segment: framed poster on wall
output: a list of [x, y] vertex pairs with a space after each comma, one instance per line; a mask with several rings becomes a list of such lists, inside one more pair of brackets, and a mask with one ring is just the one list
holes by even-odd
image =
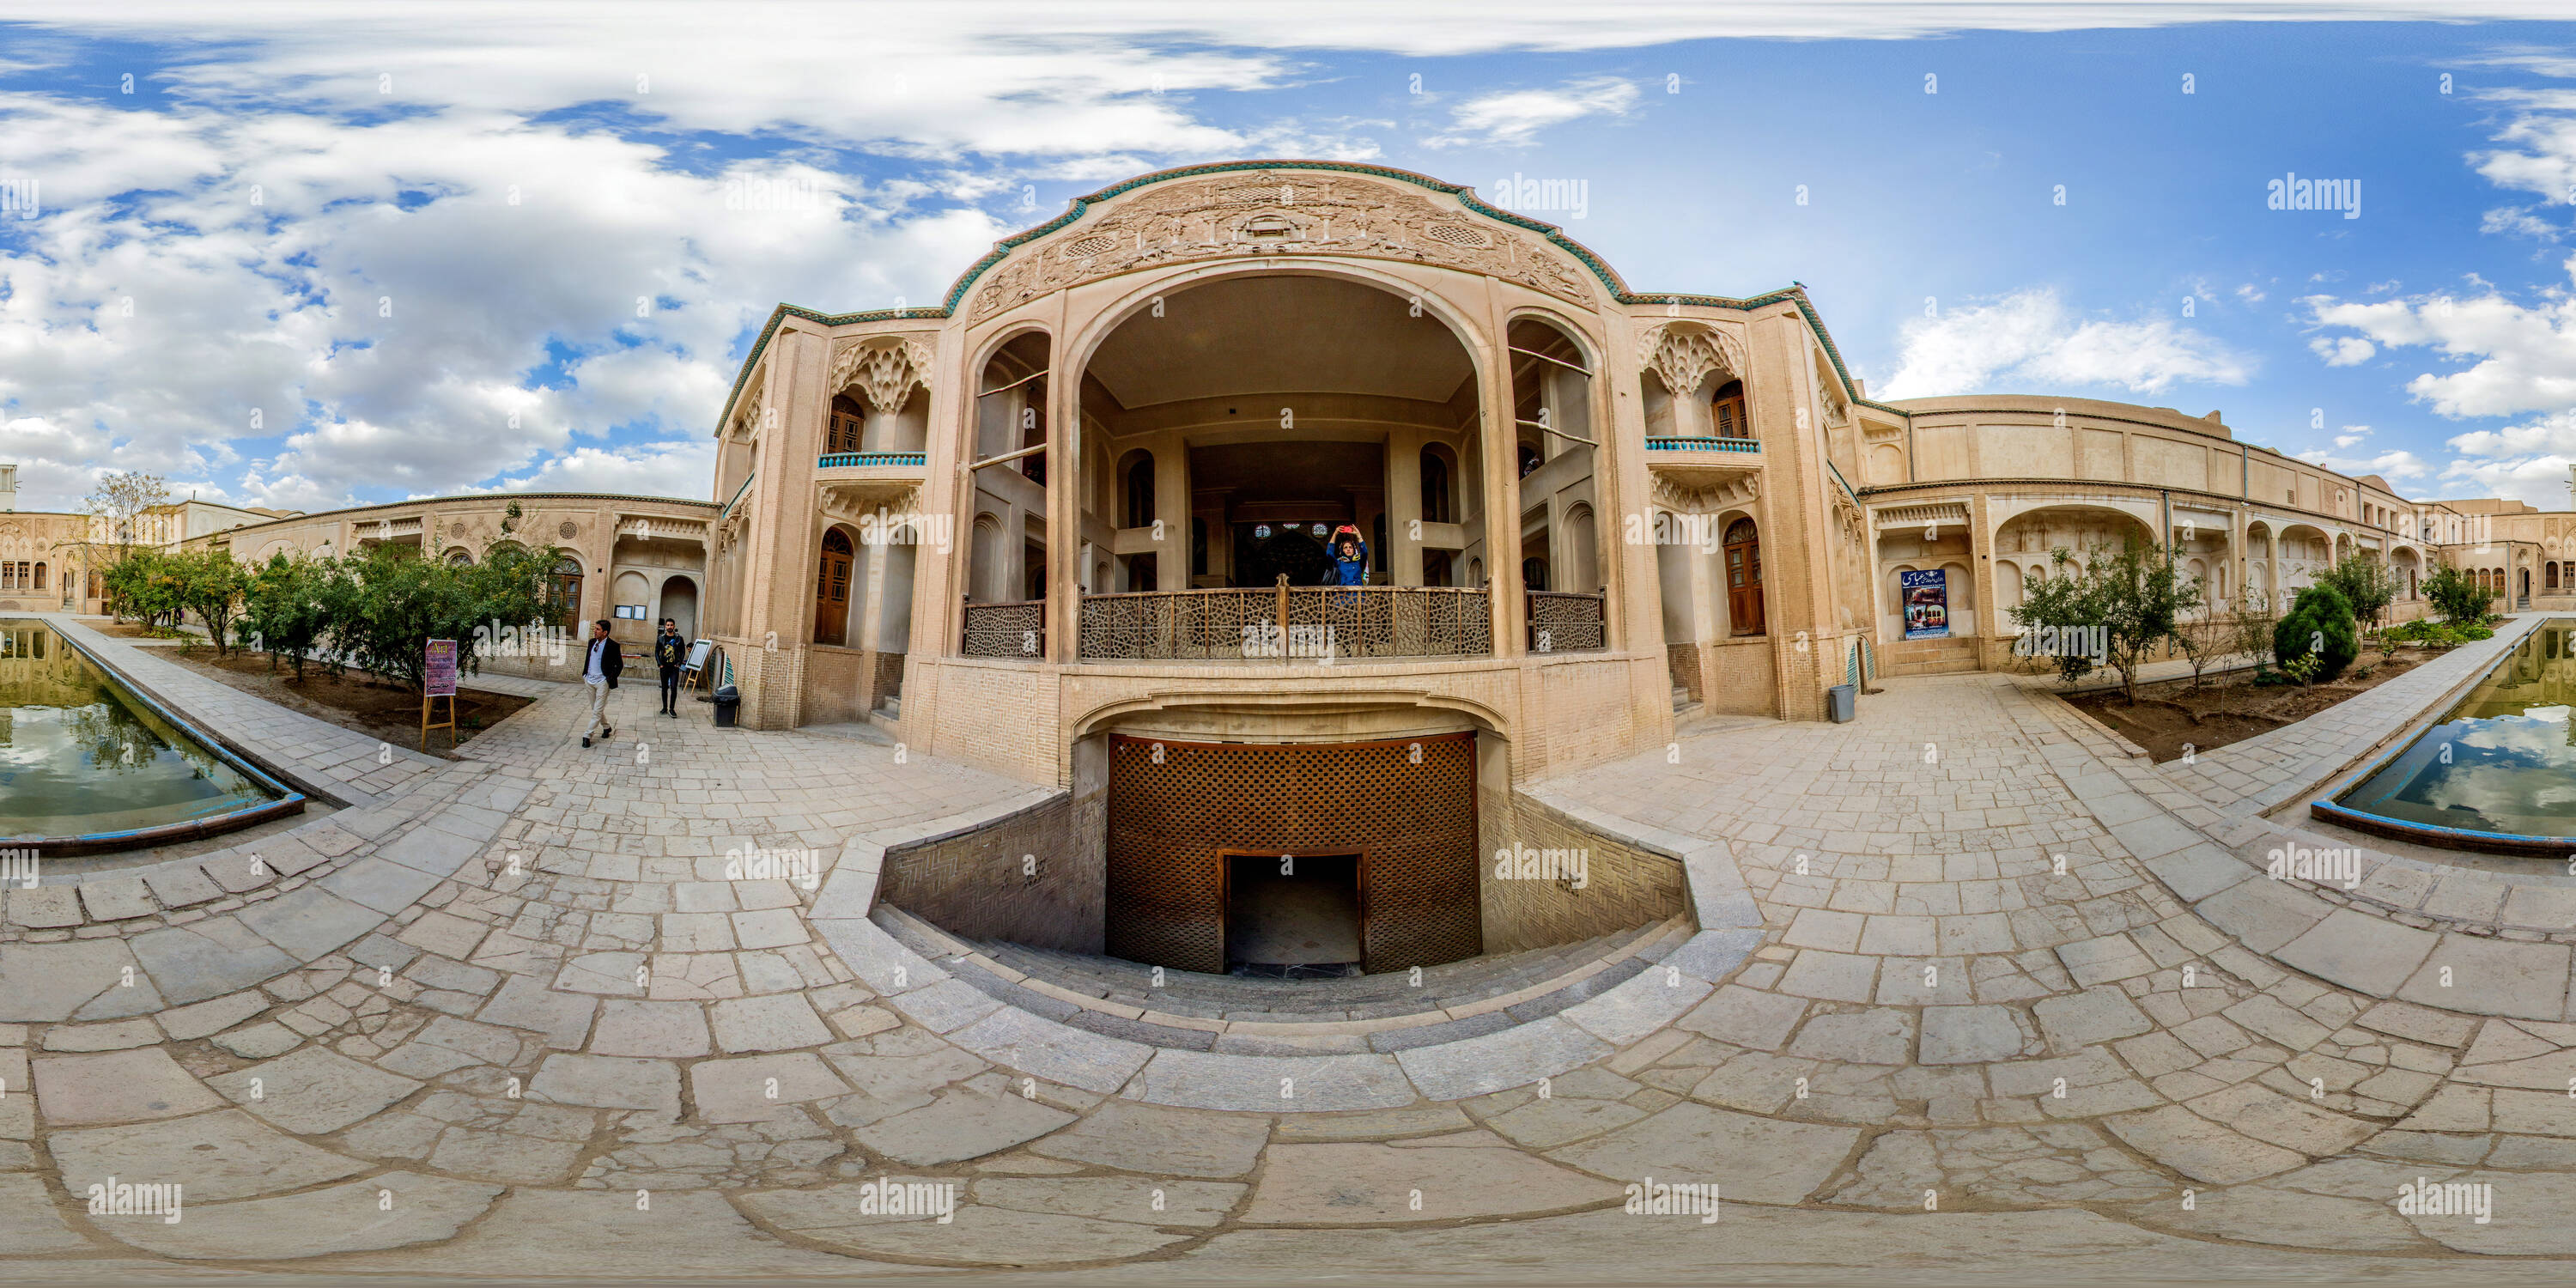
[[1904, 636], [1907, 640], [1946, 637], [1949, 633], [1945, 570], [1901, 571], [1900, 582], [1903, 598]]

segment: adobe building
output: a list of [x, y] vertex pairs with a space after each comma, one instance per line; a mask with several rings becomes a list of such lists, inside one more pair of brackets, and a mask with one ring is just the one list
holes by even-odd
[[[887, 870], [887, 898], [952, 929], [1201, 970], [1225, 968], [1227, 907], [1266, 864], [1298, 859], [1353, 869], [1367, 970], [1576, 938], [1678, 912], [1684, 896], [1646, 855], [1613, 864], [1616, 900], [1497, 880], [1477, 856], [1585, 834], [1518, 791], [1522, 784], [1666, 746], [1678, 721], [1707, 711], [1823, 719], [1829, 687], [1874, 675], [2000, 668], [2015, 632], [2007, 613], [2052, 550], [2169, 533], [2218, 612], [2247, 590], [2287, 596], [2347, 551], [2370, 551], [2398, 570], [2409, 617], [2439, 548], [2423, 534], [2436, 508], [2238, 440], [2218, 418], [2090, 400], [1988, 396], [1876, 403], [1850, 375], [1802, 288], [1742, 298], [1639, 292], [1563, 232], [1421, 175], [1341, 162], [1240, 162], [1153, 173], [1103, 189], [968, 267], [940, 306], [833, 315], [782, 304], [752, 348], [719, 421], [706, 621], [756, 728], [873, 721], [907, 747], [1057, 789], [1049, 804], [977, 843]], [[1331, 585], [1333, 536], [1347, 524], [1367, 540], [1366, 585]]]
[[[440, 497], [298, 515], [222, 530], [187, 543], [221, 545], [245, 563], [262, 564], [275, 555], [322, 557], [362, 553], [378, 545], [405, 547], [427, 556], [460, 562], [478, 559], [494, 542], [555, 546], [563, 552], [551, 580], [557, 615], [544, 625], [563, 629], [573, 641], [587, 638], [590, 621], [610, 619], [611, 633], [632, 655], [646, 652], [660, 617], [674, 617], [684, 637], [697, 638], [706, 571], [706, 534], [717, 507], [708, 501], [587, 493], [513, 492]], [[565, 673], [543, 658], [524, 666], [512, 658], [486, 658], [481, 665], [506, 672], [561, 679]], [[567, 665], [578, 666], [577, 648]]]

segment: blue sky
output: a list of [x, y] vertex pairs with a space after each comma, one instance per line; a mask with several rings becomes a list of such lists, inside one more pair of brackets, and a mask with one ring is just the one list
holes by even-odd
[[[1638, 289], [1747, 295], [1799, 280], [1874, 397], [2037, 391], [2224, 412], [2242, 438], [2387, 479], [2417, 498], [2505, 494], [2562, 509], [2576, 444], [2576, 26], [2514, 20], [2529, 4], [2487, 5], [2496, 22], [2419, 22], [2420, 6], [2274, 4], [2313, 21], [2163, 23], [2177, 8], [1864, 4], [1594, 7], [1309, 4], [1241, 16], [1130, 1], [1054, 7], [268, 6], [17, 9], [0, 27], [0, 199], [0, 233], [0, 460], [19, 461], [25, 508], [70, 508], [104, 469], [147, 469], [207, 498], [307, 508], [497, 486], [707, 494], [709, 425], [756, 328], [779, 300], [837, 311], [932, 301], [993, 240], [1058, 213], [1067, 199], [1145, 169], [1255, 155], [1376, 161], [1491, 190], [1505, 176], [1582, 181], [1583, 210], [1534, 211], [1600, 252]], [[2265, 183], [2289, 174], [2358, 183], [2359, 215], [2267, 209]]]

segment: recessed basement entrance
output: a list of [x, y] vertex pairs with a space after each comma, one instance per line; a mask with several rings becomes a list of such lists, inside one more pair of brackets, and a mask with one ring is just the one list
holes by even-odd
[[1109, 746], [1103, 926], [1106, 955], [1151, 966], [1219, 975], [1240, 962], [1275, 967], [1357, 966], [1372, 974], [1457, 961], [1483, 953], [1475, 732], [1460, 732], [1384, 741], [1337, 743], [1226, 743], [1111, 735]]
[[1228, 971], [1283, 978], [1330, 978], [1360, 973], [1363, 914], [1361, 895], [1362, 856], [1355, 854], [1284, 854], [1225, 852], [1226, 884], [1224, 933]]

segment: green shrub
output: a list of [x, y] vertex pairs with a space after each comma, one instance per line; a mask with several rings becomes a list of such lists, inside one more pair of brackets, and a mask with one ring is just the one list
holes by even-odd
[[2476, 578], [2460, 569], [2446, 565], [2435, 569], [2422, 583], [2421, 591], [2448, 623], [2483, 623], [2494, 597], [2492, 592], [2479, 584]]
[[2360, 654], [2352, 609], [2342, 595], [2330, 586], [2316, 585], [2301, 590], [2274, 630], [2274, 657], [2286, 667], [2296, 658], [2314, 655], [2317, 659], [2313, 682], [2331, 682], [2345, 671]]

